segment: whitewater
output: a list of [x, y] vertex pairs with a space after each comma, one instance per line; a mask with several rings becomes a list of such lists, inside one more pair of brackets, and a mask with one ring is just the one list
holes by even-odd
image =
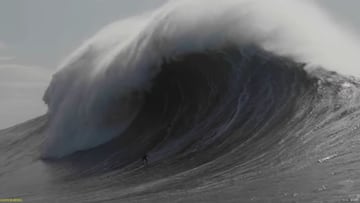
[[[21, 197], [27, 202], [355, 202], [360, 201], [359, 162], [360, 80], [353, 75], [358, 75], [360, 45], [356, 36], [337, 24], [319, 7], [313, 1], [281, 0], [242, 0], [204, 1], [177, 0], [169, 2], [156, 10], [110, 24], [76, 50], [60, 65], [44, 95], [44, 101], [48, 106], [47, 114], [22, 124], [0, 131], [0, 183], [0, 197]], [[141, 159], [146, 153], [149, 162], [145, 168]]]

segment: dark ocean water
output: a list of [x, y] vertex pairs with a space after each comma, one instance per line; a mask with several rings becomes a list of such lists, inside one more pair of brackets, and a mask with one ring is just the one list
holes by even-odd
[[[244, 49], [228, 48], [217, 51], [189, 54], [163, 64], [160, 72], [153, 80], [153, 86], [140, 97], [142, 106], [135, 119], [122, 135], [101, 146], [58, 159], [41, 159], [41, 150], [51, 113], [0, 132], [0, 197], [12, 197], [21, 198], [26, 202], [356, 202], [360, 201], [360, 171], [359, 102], [360, 84], [357, 79], [343, 76], [320, 68], [304, 71], [304, 64], [294, 62], [289, 58], [279, 57], [253, 46]], [[116, 122], [116, 109], [109, 112], [109, 122]], [[149, 165], [144, 167], [141, 158], [147, 152]]]

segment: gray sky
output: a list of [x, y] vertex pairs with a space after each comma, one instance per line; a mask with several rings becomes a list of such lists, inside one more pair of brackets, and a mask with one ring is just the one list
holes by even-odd
[[[42, 95], [49, 82], [51, 74], [57, 66], [68, 54], [85, 40], [110, 22], [154, 8], [167, 0], [148, 0], [144, 1], [126, 0], [0, 0], [0, 129], [19, 123], [42, 114], [47, 110], [42, 101]], [[358, 10], [360, 6], [360, 0], [317, 0], [320, 5], [324, 6], [334, 18], [338, 22], [352, 28], [355, 32], [360, 33], [360, 14]]]

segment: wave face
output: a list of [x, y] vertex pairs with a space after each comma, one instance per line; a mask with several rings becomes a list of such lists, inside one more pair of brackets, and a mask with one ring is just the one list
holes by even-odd
[[[303, 71], [303, 64], [293, 62], [287, 58], [277, 57], [254, 46], [249, 46], [241, 49], [228, 47], [218, 50], [184, 55], [163, 63], [160, 67], [161, 71], [151, 81], [151, 87], [146, 90], [131, 91], [124, 94], [120, 91], [120, 95], [113, 95], [105, 93], [106, 98], [94, 98], [94, 103], [88, 107], [81, 107], [73, 113], [73, 109], [67, 114], [60, 110], [61, 119], [67, 119], [65, 125], [56, 126], [57, 133], [62, 133], [61, 139], [51, 140], [50, 147], [46, 152], [56, 157], [72, 151], [62, 151], [69, 149], [73, 150], [73, 144], [78, 144], [82, 147], [94, 146], [108, 140], [109, 137], [117, 136], [121, 139], [123, 143], [129, 142], [134, 149], [138, 148], [142, 152], [164, 146], [163, 152], [157, 152], [161, 155], [179, 152], [186, 149], [204, 147], [233, 132], [240, 129], [249, 122], [251, 126], [246, 127], [252, 132], [242, 138], [248, 137], [268, 122], [273, 117], [282, 112], [287, 104], [294, 109], [296, 105], [296, 101], [306, 92], [308, 87], [314, 86], [314, 80]], [[132, 127], [147, 130], [146, 134], [142, 136], [134, 143], [135, 135], [126, 136], [126, 131]], [[53, 130], [52, 122], [58, 122], [58, 113], [50, 110], [50, 130]], [[75, 102], [87, 106], [83, 100], [71, 98], [70, 102]], [[106, 134], [117, 133], [111, 136]], [[70, 130], [75, 127], [77, 131]], [[137, 142], [144, 143], [139, 146]], [[96, 116], [94, 121], [91, 116]], [[76, 123], [71, 119], [76, 118]], [[56, 154], [51, 154], [53, 149]], [[80, 108], [91, 108], [86, 110]], [[78, 138], [79, 134], [83, 136]]]
[[[152, 13], [112, 24], [87, 42], [68, 59], [54, 77], [43, 98], [50, 108], [47, 115], [21, 125], [0, 132], [0, 152], [2, 156], [0, 163], [6, 163], [0, 170], [0, 182], [10, 183], [0, 187], [0, 196], [24, 196], [24, 201], [42, 202], [59, 201], [104, 202], [166, 202], [177, 200], [187, 202], [279, 202], [356, 201], [360, 200], [359, 187], [359, 149], [360, 81], [352, 77], [346, 77], [322, 68], [350, 67], [356, 65], [355, 55], [351, 54], [356, 48], [355, 40], [332, 26], [325, 16], [313, 5], [306, 1], [275, 0], [271, 1], [224, 0], [220, 3], [216, 1], [173, 1]], [[341, 45], [348, 45], [349, 55], [334, 57], [336, 50], [329, 48], [327, 43], [344, 38]], [[296, 16], [305, 12], [307, 16], [295, 26], [284, 15]], [[144, 154], [148, 154], [149, 166], [144, 169], [140, 160]], [[323, 28], [332, 31], [327, 37], [317, 37]], [[320, 27], [308, 23], [307, 17], [314, 23], [320, 22]]]

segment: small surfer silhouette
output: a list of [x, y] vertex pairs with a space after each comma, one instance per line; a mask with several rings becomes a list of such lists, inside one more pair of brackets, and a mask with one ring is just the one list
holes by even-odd
[[148, 157], [146, 153], [142, 158], [144, 167], [148, 166]]

